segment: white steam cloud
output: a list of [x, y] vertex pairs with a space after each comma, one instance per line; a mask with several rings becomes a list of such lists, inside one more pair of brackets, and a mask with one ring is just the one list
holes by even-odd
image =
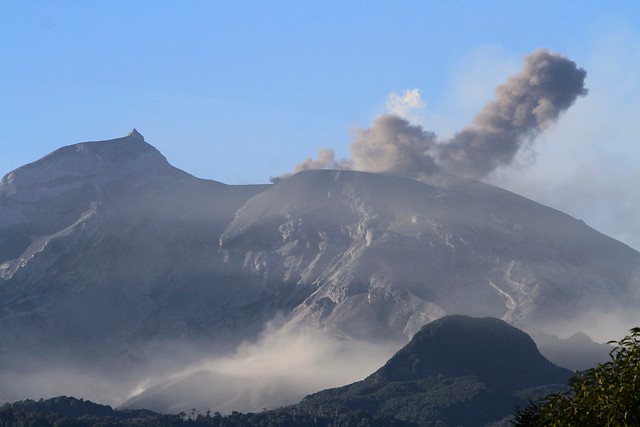
[[388, 112], [397, 116], [408, 119], [412, 110], [418, 110], [423, 109], [426, 105], [421, 97], [419, 89], [405, 90], [401, 96], [394, 92], [390, 94], [387, 99], [386, 106]]

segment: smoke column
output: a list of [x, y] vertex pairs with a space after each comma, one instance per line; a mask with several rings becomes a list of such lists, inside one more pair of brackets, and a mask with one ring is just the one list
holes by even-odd
[[423, 130], [421, 126], [411, 124], [406, 120], [396, 115], [382, 115], [375, 119], [371, 128], [357, 131], [356, 138], [350, 147], [353, 160], [353, 169], [375, 172], [387, 172], [405, 176], [418, 177], [422, 174], [432, 174], [436, 169], [435, 160], [433, 156], [437, 137], [434, 133]]
[[388, 114], [377, 117], [370, 128], [357, 131], [355, 139], [350, 146], [352, 160], [335, 160], [333, 150], [320, 150], [318, 160], [308, 159], [298, 166], [295, 170], [334, 168], [390, 173], [415, 178], [419, 178], [441, 171], [473, 178], [485, 177], [498, 167], [510, 164], [519, 150], [549, 126], [581, 96], [588, 94], [584, 84], [586, 72], [563, 55], [540, 48], [525, 58], [523, 69], [496, 90], [496, 99], [486, 104], [475, 117], [472, 123], [447, 141], [438, 141], [436, 135], [394, 114]]
[[295, 172], [312, 169], [351, 169], [352, 162], [345, 160], [335, 160], [335, 150], [328, 148], [318, 149], [318, 158], [316, 159], [308, 158], [304, 161], [296, 166]]
[[584, 84], [586, 71], [577, 67], [575, 63], [562, 55], [541, 49], [526, 57], [523, 70], [518, 74], [510, 78], [507, 83], [496, 90], [496, 99], [484, 106], [474, 119], [472, 124], [457, 134], [449, 141], [441, 146], [438, 155], [438, 163], [448, 170], [457, 174], [474, 177], [484, 177], [493, 171], [498, 166], [510, 164], [518, 150], [525, 144], [558, 119], [559, 115], [573, 104], [578, 96], [583, 96], [587, 94]]

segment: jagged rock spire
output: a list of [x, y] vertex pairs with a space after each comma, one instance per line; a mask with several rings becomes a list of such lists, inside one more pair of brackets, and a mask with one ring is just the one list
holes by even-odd
[[128, 136], [131, 137], [144, 141], [145, 140], [143, 135], [142, 134], [138, 132], [136, 128], [134, 128], [129, 132]]

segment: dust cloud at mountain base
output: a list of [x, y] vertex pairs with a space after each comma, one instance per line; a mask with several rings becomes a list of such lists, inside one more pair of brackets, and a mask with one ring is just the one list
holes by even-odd
[[125, 407], [144, 408], [165, 412], [189, 411], [193, 406], [202, 411], [209, 409], [227, 413], [234, 411], [255, 411], [295, 403], [308, 394], [323, 389], [347, 384], [364, 378], [384, 363], [403, 343], [378, 343], [343, 340], [310, 330], [293, 330], [287, 327], [276, 329], [269, 327], [258, 341], [241, 345], [233, 355], [211, 359], [205, 358], [185, 368], [177, 368], [172, 372], [156, 378], [149, 378], [144, 381], [144, 391], [124, 404]]
[[[202, 412], [209, 410], [229, 413], [233, 411], [258, 412], [263, 409], [296, 403], [306, 395], [324, 389], [348, 384], [362, 379], [380, 367], [405, 342], [389, 342], [377, 343], [339, 339], [316, 331], [303, 331], [269, 326], [258, 341], [243, 343], [233, 354], [212, 358], [200, 351], [193, 350], [193, 354], [188, 355], [186, 349], [179, 359], [158, 361], [137, 371], [133, 368], [127, 376], [117, 372], [96, 372], [78, 367], [64, 367], [62, 361], [52, 361], [50, 366], [42, 366], [31, 372], [11, 372], [3, 375], [0, 385], [0, 401], [47, 398], [61, 395], [78, 396], [95, 402], [128, 408], [142, 408], [166, 413], [189, 412], [193, 407]], [[190, 344], [182, 343], [185, 348]]]

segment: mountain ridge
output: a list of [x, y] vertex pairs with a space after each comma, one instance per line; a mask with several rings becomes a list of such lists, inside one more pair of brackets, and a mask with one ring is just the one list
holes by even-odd
[[565, 214], [487, 184], [456, 177], [432, 177], [428, 183], [393, 176], [349, 171], [306, 171], [271, 185], [237, 186], [196, 178], [171, 166], [157, 150], [137, 136], [128, 137], [70, 145], [5, 175], [0, 186], [0, 364], [18, 375], [57, 364], [85, 366], [91, 373], [102, 372], [131, 388], [155, 368], [177, 369], [205, 356], [231, 353], [240, 343], [257, 339], [270, 323], [294, 330], [308, 329], [345, 340], [406, 342], [425, 324], [449, 313], [501, 317], [519, 326], [546, 331], [558, 323], [569, 324], [592, 310], [626, 310], [638, 302], [630, 280], [640, 262], [640, 253], [597, 232]]
[[26, 184], [30, 184], [29, 178], [36, 180], [41, 179], [41, 176], [28, 176], [36, 171], [55, 179], [55, 175], [51, 177], [51, 173], [68, 174], [72, 176], [113, 174], [117, 176], [126, 170], [123, 166], [144, 166], [147, 170], [167, 168], [170, 166], [165, 157], [154, 147], [141, 139], [134, 136], [126, 136], [104, 141], [91, 141], [73, 144], [59, 148], [35, 161], [20, 167], [6, 174], [0, 181], [0, 187], [14, 184], [16, 180], [21, 181], [26, 179]]

